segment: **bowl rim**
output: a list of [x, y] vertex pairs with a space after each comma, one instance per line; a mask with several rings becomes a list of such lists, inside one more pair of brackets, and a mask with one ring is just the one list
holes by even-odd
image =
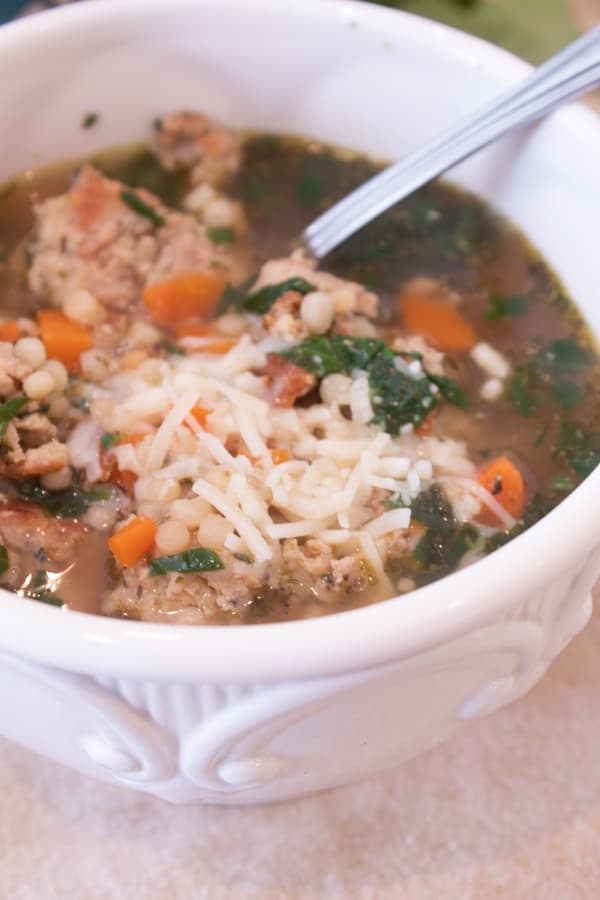
[[[165, 681], [256, 682], [330, 676], [383, 665], [404, 656], [413, 656], [497, 617], [530, 588], [549, 582], [569, 569], [574, 559], [597, 549], [592, 530], [600, 515], [600, 467], [540, 522], [502, 548], [469, 567], [405, 595], [346, 612], [310, 619], [279, 623], [226, 626], [186, 626], [113, 619], [93, 614], [52, 608], [22, 599], [0, 588], [0, 646], [4, 651], [74, 672]], [[310, 16], [312, 21], [334, 26], [335, 19], [351, 19], [379, 34], [401, 27], [410, 38], [450, 46], [456, 56], [486, 67], [502, 86], [523, 76], [531, 67], [516, 56], [481, 39], [419, 16], [354, 0], [287, 0], [285, 14]], [[131, 17], [141, 6], [147, 18], [165, 12], [164, 0], [120, 0], [120, 4], [89, 0], [85, 4], [62, 7], [13, 22], [0, 28], [0, 54], [20, 43], [25, 49], [32, 36], [48, 36], [78, 27], [88, 31], [95, 23]], [[600, 147], [600, 120], [591, 111], [574, 104], [553, 114], [566, 131], [582, 135]], [[170, 15], [200, 6], [248, 8], [248, 0], [170, 0]], [[276, 0], [253, 0], [253, 5], [284, 15]], [[490, 595], [485, 598], [486, 585], [495, 586]], [[578, 527], [564, 528], [564, 523], [577, 523]]]

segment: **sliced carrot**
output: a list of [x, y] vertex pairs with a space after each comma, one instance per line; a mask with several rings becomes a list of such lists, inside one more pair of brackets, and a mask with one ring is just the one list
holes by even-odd
[[218, 355], [224, 355], [230, 351], [238, 343], [237, 339], [221, 339], [213, 341], [207, 343], [198, 348], [198, 351]]
[[150, 434], [153, 434], [149, 430], [144, 432], [136, 432], [123, 436], [118, 442], [119, 445], [126, 444], [130, 444], [134, 446], [140, 443]]
[[7, 320], [0, 325], [0, 341], [13, 343], [19, 339], [21, 335], [21, 330], [17, 320]]
[[270, 451], [273, 464], [276, 465], [286, 462], [290, 460], [290, 454], [288, 450], [284, 448], [274, 448]]
[[443, 352], [463, 352], [469, 350], [476, 342], [476, 335], [473, 327], [456, 309], [445, 301], [431, 296], [408, 291], [399, 295], [398, 300], [399, 311], [405, 328], [410, 332], [422, 335]]
[[121, 529], [112, 535], [108, 542], [109, 548], [119, 562], [125, 566], [133, 566], [145, 557], [153, 549], [157, 530], [157, 526], [154, 521], [145, 516], [137, 516], [130, 521]]
[[[482, 467], [477, 474], [477, 480], [511, 516], [517, 519], [521, 517], [524, 508], [526, 491], [525, 482], [522, 474], [516, 465], [506, 456], [500, 456]], [[501, 524], [497, 516], [488, 507], [483, 507], [478, 517], [480, 523], [496, 526]]]
[[44, 344], [48, 358], [58, 359], [71, 371], [76, 371], [79, 365], [81, 353], [92, 347], [92, 337], [90, 331], [83, 325], [70, 319], [60, 310], [40, 310], [37, 314], [38, 325], [41, 339]]
[[195, 419], [202, 428], [206, 428], [207, 420], [208, 416], [212, 413], [212, 409], [205, 407], [199, 406], [195, 406], [190, 409], [189, 414]]
[[203, 323], [191, 322], [178, 324], [175, 329], [175, 336], [177, 340], [187, 337], [205, 337], [214, 333], [214, 329], [212, 325]]
[[157, 322], [164, 325], [174, 325], [194, 316], [208, 316], [213, 313], [225, 287], [225, 280], [221, 275], [208, 272], [192, 272], [145, 288], [143, 292], [143, 301]]

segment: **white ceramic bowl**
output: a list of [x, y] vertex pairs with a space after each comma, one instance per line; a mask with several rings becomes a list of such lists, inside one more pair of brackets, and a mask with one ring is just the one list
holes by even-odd
[[[308, 621], [229, 628], [191, 628], [118, 621], [50, 608], [0, 592], [0, 731], [17, 742], [88, 773], [178, 802], [254, 803], [278, 800], [345, 783], [394, 765], [441, 740], [467, 720], [503, 706], [528, 690], [590, 615], [590, 589], [600, 571], [600, 469], [549, 515], [524, 535], [474, 566], [401, 598], [343, 614]], [[120, 0], [112, 3], [91, 1], [12, 24], [0, 31], [0, 182], [21, 170], [142, 138], [155, 115], [181, 107], [201, 108], [234, 125], [307, 134], [383, 157], [397, 158], [461, 114], [527, 73], [527, 65], [495, 47], [428, 21], [362, 3], [339, 0]], [[554, 266], [599, 336], [600, 233], [600, 124], [591, 112], [572, 106], [531, 130], [507, 139], [455, 170], [451, 178], [487, 199], [518, 223]], [[79, 127], [83, 113], [98, 111], [99, 124], [88, 132]]]

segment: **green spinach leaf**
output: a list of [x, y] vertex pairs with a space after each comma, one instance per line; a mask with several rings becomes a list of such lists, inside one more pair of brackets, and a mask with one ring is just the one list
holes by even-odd
[[153, 558], [149, 564], [149, 575], [156, 576], [171, 573], [187, 574], [208, 571], [220, 570], [224, 568], [223, 562], [215, 551], [205, 548], [193, 548], [181, 553]]
[[0, 405], [0, 442], [4, 439], [8, 425], [12, 420], [16, 418], [23, 408], [30, 400], [26, 397], [15, 397]]
[[137, 194], [132, 191], [124, 189], [120, 193], [121, 200], [138, 214], [143, 216], [157, 226], [164, 226], [165, 220], [163, 216], [158, 213], [155, 209], [143, 201]]
[[21, 498], [41, 506], [51, 515], [61, 518], [72, 518], [80, 516], [86, 511], [91, 504], [108, 498], [110, 493], [109, 489], [97, 487], [83, 488], [74, 476], [72, 486], [62, 491], [54, 492], [47, 490], [36, 479], [23, 482], [19, 486], [18, 491]]
[[370, 398], [374, 413], [373, 422], [391, 434], [398, 434], [404, 424], [419, 425], [443, 398], [458, 406], [466, 406], [467, 398], [462, 388], [451, 379], [431, 374], [425, 370], [418, 373], [410, 372], [405, 364], [405, 355], [391, 350], [381, 339], [334, 335], [311, 337], [284, 351], [280, 355], [310, 372], [320, 379], [335, 373], [350, 375], [357, 370], [366, 371], [369, 379]]
[[316, 289], [313, 285], [301, 277], [292, 277], [282, 282], [272, 285], [268, 285], [257, 291], [247, 296], [242, 302], [242, 308], [249, 312], [260, 314], [264, 314], [268, 312], [279, 297], [280, 297], [288, 291], [295, 291], [304, 295]]
[[528, 305], [526, 298], [521, 295], [515, 295], [504, 297], [493, 294], [489, 297], [486, 315], [487, 320], [497, 320], [513, 316], [522, 316], [527, 313]]
[[231, 227], [206, 227], [206, 234], [213, 243], [218, 244], [232, 244], [235, 240], [235, 233]]

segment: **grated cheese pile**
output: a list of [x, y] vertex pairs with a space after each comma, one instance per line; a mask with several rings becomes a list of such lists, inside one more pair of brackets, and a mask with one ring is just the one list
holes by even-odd
[[[448, 438], [420, 435], [409, 425], [396, 438], [369, 424], [373, 416], [366, 377], [360, 372], [353, 378], [335, 374], [321, 381], [319, 401], [305, 407], [280, 408], [272, 404], [263, 371], [269, 353], [287, 346], [285, 341], [266, 333], [258, 316], [238, 315], [238, 342], [223, 357], [204, 350], [209, 338], [184, 338], [187, 354], [147, 359], [133, 370], [118, 373], [94, 388], [90, 414], [105, 432], [119, 432], [122, 442], [110, 450], [119, 468], [137, 475], [134, 491], [135, 511], [158, 522], [180, 517], [182, 496], [201, 498], [215, 528], [211, 547], [247, 557], [260, 578], [268, 565], [281, 558], [280, 542], [293, 538], [317, 538], [335, 551], [359, 552], [374, 572], [384, 572], [390, 535], [410, 533], [412, 500], [435, 481], [443, 481], [458, 521], [469, 521], [477, 515], [483, 502], [495, 508], [500, 505], [471, 478], [475, 470], [463, 443]], [[400, 508], [385, 509], [385, 500], [393, 495], [401, 500]], [[192, 412], [199, 407], [205, 412], [202, 424]], [[508, 518], [501, 507], [498, 515]]]

